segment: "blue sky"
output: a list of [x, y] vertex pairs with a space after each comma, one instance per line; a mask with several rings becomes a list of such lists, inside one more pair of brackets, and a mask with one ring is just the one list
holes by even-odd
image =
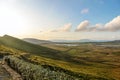
[[[8, 34], [18, 37], [22, 38], [27, 37], [32, 37], [42, 39], [120, 39], [120, 13], [120, 0], [73, 0], [0, 0], [0, 21], [2, 24], [0, 24], [1, 35]], [[3, 24], [4, 23], [9, 23], [7, 24]], [[5, 29], [8, 28], [8, 30]]]
[[[49, 14], [49, 16], [51, 16], [59, 19], [63, 19], [65, 23], [66, 22], [72, 22], [79, 25], [80, 21], [86, 20], [86, 19], [91, 21], [93, 24], [98, 23], [105, 23], [109, 21], [115, 17], [119, 15], [120, 15], [120, 0], [91, 0], [93, 1], [85, 0], [57, 0], [31, 0], [31, 2], [26, 2], [25, 6], [27, 3], [29, 8], [29, 6], [33, 7], [38, 10], [42, 12], [42, 13]], [[87, 9], [89, 10], [87, 14], [81, 14], [81, 10], [84, 10], [82, 9]]]

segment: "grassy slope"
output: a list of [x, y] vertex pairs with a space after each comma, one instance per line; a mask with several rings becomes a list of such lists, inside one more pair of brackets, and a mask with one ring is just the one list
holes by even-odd
[[[71, 63], [58, 60], [54, 60], [52, 59], [39, 56], [35, 57], [32, 55], [29, 57], [28, 56], [25, 58], [29, 58], [31, 60], [32, 58], [34, 62], [38, 62], [40, 65], [49, 66], [47, 67], [52, 66], [53, 66], [54, 70], [55, 68], [54, 69], [55, 66], [59, 68], [57, 69], [64, 69], [67, 74], [66, 70], [74, 71], [72, 73], [70, 71], [69, 74], [74, 74], [74, 76], [75, 76], [74, 72], [77, 72], [81, 74], [79, 75], [82, 75], [80, 77], [86, 78], [90, 78], [87, 80], [95, 80], [93, 79], [97, 80], [95, 79], [100, 80], [106, 80], [106, 79], [101, 77], [101, 76], [94, 75], [92, 74], [93, 75], [88, 75], [88, 73], [84, 74], [84, 73], [80, 73], [81, 72], [79, 71], [83, 69], [82, 68], [80, 69], [81, 68], [77, 65], [75, 65]], [[22, 55], [20, 54], [24, 52], [17, 50], [13, 48], [8, 47], [1, 45], [0, 46], [0, 51], [1, 51], [3, 52], [7, 52], [7, 54], [5, 53], [2, 53], [2, 55], [9, 55], [8, 54], [9, 53], [13, 55], [17, 56]], [[0, 56], [1, 54], [1, 52], [0, 52]], [[82, 80], [84, 80], [83, 78]], [[36, 60], [37, 59], [39, 60]], [[71, 68], [72, 67], [74, 68]]]
[[[90, 75], [105, 77], [110, 79], [111, 77], [117, 79], [115, 80], [119, 80], [120, 79], [119, 74], [120, 68], [115, 65], [118, 65], [119, 67], [119, 56], [113, 55], [113, 53], [118, 54], [120, 53], [120, 49], [114, 49], [104, 48], [99, 47], [89, 44], [82, 44], [81, 46], [77, 47], [64, 47], [66, 46], [61, 47], [57, 46], [57, 48], [54, 44], [54, 46], [50, 45], [50, 46], [46, 45], [45, 47], [40, 46], [38, 45], [34, 45], [23, 41], [16, 38], [14, 38], [10, 36], [3, 36], [5, 37], [1, 37], [0, 40], [1, 44], [17, 49], [27, 52], [34, 53], [38, 55], [34, 56], [33, 55], [29, 57], [28, 56], [26, 57], [36, 62], [48, 64], [53, 66], [57, 66], [65, 69], [70, 70], [74, 72], [77, 72], [87, 74], [92, 74]], [[57, 58], [62, 58], [67, 55], [60, 52], [59, 50], [66, 52], [64, 53], [68, 53], [73, 56], [75, 57], [73, 58], [77, 60], [76, 61], [82, 62], [82, 63], [77, 64], [69, 62], [66, 62], [62, 60], [56, 59]], [[110, 56], [109, 56], [105, 54], [111, 52], [112, 50], [112, 54], [110, 53]], [[50, 47], [48, 48], [46, 48], [46, 46]], [[54, 49], [49, 49], [52, 47]], [[83, 64], [83, 62], [86, 63], [87, 64]], [[49, 57], [51, 58], [46, 58]], [[68, 59], [67, 57], [66, 60]], [[118, 60], [118, 61], [114, 61], [117, 60]], [[54, 53], [54, 57], [53, 55]], [[55, 49], [57, 50], [54, 50]], [[105, 62], [102, 62], [103, 61]], [[111, 74], [112, 73], [114, 74]]]
[[[71, 68], [68, 66], [66, 65], [70, 65], [66, 63], [63, 64], [65, 65], [69, 68], [72, 69], [74, 70], [72, 71], [79, 71], [83, 73], [88, 73], [93, 75], [97, 75], [109, 78], [111, 77], [117, 79], [115, 80], [119, 80], [120, 78], [119, 73], [120, 75], [120, 47], [106, 47], [95, 45], [95, 43], [83, 43], [85, 44], [81, 44], [78, 46], [60, 46], [56, 45], [48, 44], [43, 45], [43, 46], [58, 50], [60, 50], [68, 53], [73, 56], [75, 56], [75, 59], [79, 61], [83, 61], [88, 65], [81, 64], [76, 66], [71, 65]], [[115, 43], [102, 43], [103, 44], [108, 44], [110, 45]], [[97, 43], [97, 44], [101, 44], [101, 43]]]
[[[78, 80], [80, 79], [72, 75], [69, 75], [63, 72], [54, 71], [49, 69], [50, 68], [45, 68], [40, 65], [36, 65], [25, 61], [20, 58], [18, 58], [14, 56], [6, 56], [5, 58], [4, 56], [4, 61], [12, 68], [15, 70], [17, 70], [18, 73], [21, 74], [22, 78], [25, 80]], [[83, 80], [83, 77], [82, 78]]]
[[26, 52], [31, 53], [45, 57], [47, 57], [55, 59], [60, 59], [64, 60], [66, 58], [70, 56], [66, 54], [65, 54], [60, 51], [52, 49], [46, 47], [42, 47], [42, 46], [29, 43], [16, 38], [6, 35], [2, 37], [0, 37], [0, 43], [3, 45], [13, 48]]
[[[30, 58], [29, 59], [31, 60], [32, 58], [33, 62], [31, 63], [35, 62], [39, 63], [39, 65], [43, 66], [48, 69], [51, 68], [52, 68], [53, 72], [55, 69], [55, 72], [57, 67], [58, 69], [57, 68], [58, 72], [57, 70], [58, 73], [60, 69], [60, 72], [64, 72], [66, 74], [67, 72], [68, 76], [70, 73], [70, 75], [78, 77], [78, 74], [80, 76], [80, 80], [86, 80], [87, 77], [87, 80], [109, 80], [103, 77], [91, 74], [92, 75], [87, 75], [90, 73], [80, 73], [82, 69], [83, 68], [79, 69], [80, 67], [77, 65], [67, 62], [66, 62], [59, 60], [54, 60], [52, 59], [39, 56], [35, 56], [35, 58], [32, 53], [32, 56], [31, 54], [28, 55], [31, 55], [31, 56], [30, 57], [26, 56], [26, 59]], [[1, 45], [0, 46], [0, 55], [10, 55], [10, 54], [18, 57], [20, 58], [20, 55], [24, 55], [23, 56], [25, 55], [20, 53], [23, 52], [12, 48]], [[3, 53], [1, 54], [1, 51], [5, 53]], [[78, 72], [77, 74], [75, 73]], [[11, 53], [9, 54], [7, 53]], [[25, 61], [26, 63], [26, 60]]]

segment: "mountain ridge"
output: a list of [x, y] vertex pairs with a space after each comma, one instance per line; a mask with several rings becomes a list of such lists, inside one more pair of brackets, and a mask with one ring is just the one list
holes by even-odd
[[45, 57], [57, 59], [61, 59], [62, 58], [63, 59], [65, 57], [70, 57], [68, 55], [64, 54], [61, 53], [63, 52], [49, 48], [34, 44], [27, 42], [22, 40], [8, 35], [4, 35], [3, 37], [0, 37], [0, 44], [6, 46], [20, 50], [26, 52], [38, 55]]
[[34, 38], [24, 38], [21, 40], [31, 43], [36, 44], [40, 45], [39, 44], [52, 43], [51, 41], [47, 40], [42, 40]]
[[108, 42], [113, 40], [98, 40], [86, 39], [74, 40], [59, 40], [55, 39], [57, 40], [51, 40], [49, 41], [56, 42]]

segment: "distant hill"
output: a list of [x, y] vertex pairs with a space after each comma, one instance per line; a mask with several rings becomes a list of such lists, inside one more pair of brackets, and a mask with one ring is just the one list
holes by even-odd
[[106, 42], [110, 44], [120, 45], [120, 40], [114, 40], [112, 41]]
[[24, 38], [23, 40], [30, 43], [37, 44], [39, 45], [40, 44], [53, 43], [53, 42], [45, 40], [41, 40], [33, 38]]
[[45, 57], [47, 57], [57, 59], [63, 59], [70, 56], [66, 55], [67, 54], [62, 54], [62, 52], [57, 50], [52, 49], [38, 45], [33, 44], [22, 40], [8, 35], [4, 35], [3, 37], [0, 37], [0, 44], [2, 44], [2, 45], [17, 49], [22, 51], [34, 54], [39, 55]]
[[115, 41], [110, 41], [113, 42], [120, 43], [120, 40], [113, 40]]
[[52, 40], [50, 41], [57, 42], [107, 42], [111, 40], [97, 40], [85, 39], [81, 39], [79, 40]]
[[55, 39], [57, 40], [52, 40], [50, 41], [57, 42], [90, 42], [92, 40], [87, 39], [75, 40], [59, 40]]

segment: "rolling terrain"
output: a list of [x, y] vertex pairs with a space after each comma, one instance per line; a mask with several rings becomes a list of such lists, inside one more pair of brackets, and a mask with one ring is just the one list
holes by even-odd
[[[117, 47], [112, 47], [109, 45], [116, 45], [116, 42], [106, 42], [98, 43], [93, 42], [83, 43], [77, 43], [79, 45], [73, 46], [72, 45], [77, 44], [75, 43], [71, 43], [71, 45], [72, 46], [62, 45], [64, 44], [62, 42], [61, 45], [52, 44], [50, 43], [38, 45], [30, 43], [14, 37], [8, 35], [4, 35], [6, 36], [0, 37], [0, 51], [1, 51], [0, 55], [12, 55], [16, 57], [15, 59], [21, 62], [22, 61], [18, 59], [21, 59], [25, 62], [22, 62], [29, 65], [34, 64], [33, 66], [34, 68], [34, 65], [39, 65], [44, 68], [46, 69], [50, 69], [47, 71], [64, 72], [62, 73], [66, 75], [66, 78], [68, 74], [68, 76], [72, 76], [76, 78], [76, 80], [119, 80], [120, 78], [119, 76], [120, 72], [120, 50], [119, 41], [117, 41]], [[13, 60], [10, 56], [9, 59], [11, 61]], [[12, 65], [17, 65], [16, 61], [15, 64]], [[23, 64], [19, 64], [22, 66], [22, 65], [24, 66]], [[17, 67], [14, 69], [17, 69], [18, 71]], [[60, 74], [56, 73], [54, 74], [58, 74], [58, 75]]]
[[64, 58], [65, 56], [65, 58], [70, 56], [66, 54], [63, 54], [61, 51], [52, 49], [50, 48], [45, 47], [38, 45], [33, 44], [19, 39], [13, 37], [8, 35], [4, 35], [6, 36], [0, 37], [0, 44], [13, 48], [20, 50], [25, 52], [34, 54], [42, 56], [51, 58], [60, 59], [61, 57]]

